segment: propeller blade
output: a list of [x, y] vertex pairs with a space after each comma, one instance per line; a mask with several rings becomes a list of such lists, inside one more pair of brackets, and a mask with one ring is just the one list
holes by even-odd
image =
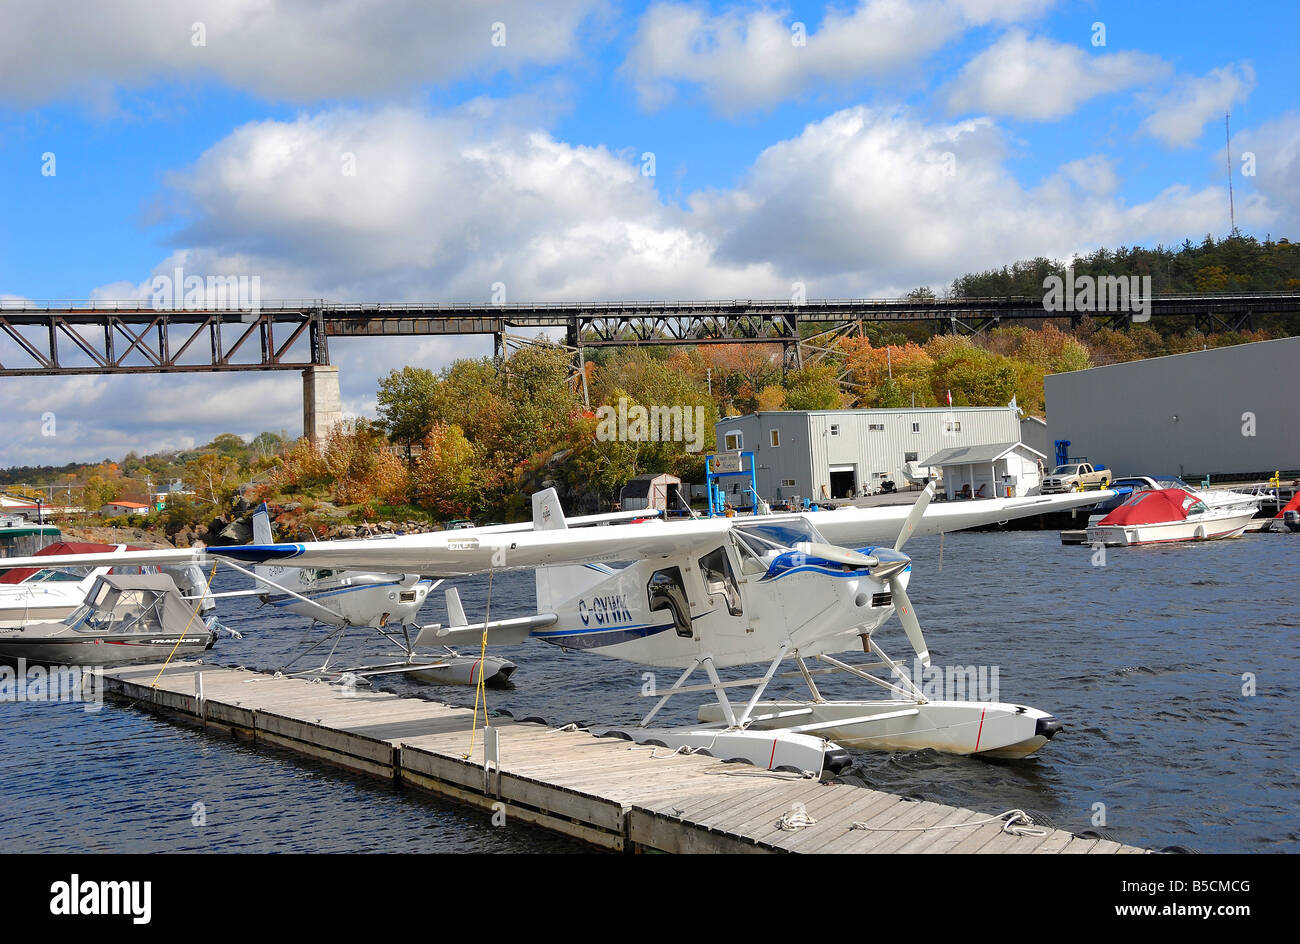
[[919, 623], [901, 580], [893, 577], [890, 581], [892, 601], [909, 640], [916, 652], [923, 666], [928, 668], [931, 664], [930, 655]]
[[895, 545], [894, 549], [899, 552], [907, 541], [912, 535], [924, 514], [935, 493], [935, 482], [931, 481], [926, 486], [906, 518]]
[[801, 542], [796, 545], [796, 550], [806, 555], [856, 567], [869, 568], [878, 566], [880, 562], [876, 557], [866, 555], [854, 550], [830, 544], [815, 542]]

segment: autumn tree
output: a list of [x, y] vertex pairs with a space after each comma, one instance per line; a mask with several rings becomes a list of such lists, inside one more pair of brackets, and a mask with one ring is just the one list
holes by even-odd
[[446, 518], [468, 516], [479, 501], [479, 462], [474, 449], [459, 426], [437, 421], [422, 441], [423, 448], [415, 463], [411, 478], [412, 489], [417, 502], [436, 516]]

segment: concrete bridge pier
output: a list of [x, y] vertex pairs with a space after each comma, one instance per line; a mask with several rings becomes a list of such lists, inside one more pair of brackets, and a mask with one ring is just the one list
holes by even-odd
[[303, 386], [304, 434], [313, 445], [323, 442], [332, 427], [342, 421], [339, 367], [331, 365], [314, 365], [302, 370]]

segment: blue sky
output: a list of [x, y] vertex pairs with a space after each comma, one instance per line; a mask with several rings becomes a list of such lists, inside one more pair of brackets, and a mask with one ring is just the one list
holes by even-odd
[[[0, 298], [141, 297], [155, 272], [259, 275], [264, 298], [487, 300], [493, 281], [507, 284], [511, 300], [652, 297], [781, 297], [802, 281], [809, 297], [888, 295], [1036, 254], [1063, 257], [1103, 245], [1170, 243], [1228, 230], [1223, 111], [1232, 110], [1237, 225], [1248, 234], [1300, 237], [1300, 83], [1291, 42], [1300, 19], [1294, 4], [1127, 3], [1056, 0], [845, 0], [833, 9], [821, 4], [619, 3], [589, 0], [447, 4], [400, 0], [384, 5], [254, 0], [241, 5], [114, 0], [49, 7], [4, 1], [0, 106]], [[0, 465], [91, 458], [201, 443], [217, 433], [300, 428], [297, 377], [245, 374], [214, 377], [87, 378], [0, 382], [0, 409], [32, 434], [0, 444]], [[487, 349], [482, 338], [334, 344], [349, 411], [371, 412], [376, 376], [407, 361], [433, 367]], [[40, 414], [54, 408], [67, 418], [58, 437], [39, 437]], [[206, 405], [187, 416], [157, 406], [178, 397]], [[339, 173], [342, 154], [355, 155], [356, 175]], [[1255, 155], [1256, 175], [1242, 174], [1242, 151]], [[654, 153], [655, 175], [642, 174], [644, 153]], [[257, 415], [233, 404], [259, 402]]]

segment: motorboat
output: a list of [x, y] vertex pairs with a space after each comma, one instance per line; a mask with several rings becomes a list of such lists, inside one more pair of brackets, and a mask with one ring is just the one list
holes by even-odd
[[1274, 517], [1265, 519], [1259, 531], [1279, 533], [1283, 532], [1300, 533], [1300, 490], [1292, 497], [1288, 503], [1281, 507]]
[[59, 621], [68, 617], [82, 604], [99, 576], [110, 573], [169, 573], [192, 599], [199, 599], [202, 616], [212, 615], [215, 606], [202, 571], [196, 564], [105, 566], [65, 565], [58, 559], [70, 555], [146, 550], [141, 547], [82, 542], [63, 542], [59, 541], [42, 548], [32, 556], [49, 559], [48, 566], [11, 568], [0, 573], [0, 628], [19, 628], [30, 623]]
[[17, 665], [20, 658], [30, 662], [70, 665], [111, 665], [137, 661], [164, 660], [174, 655], [182, 657], [199, 653], [214, 645], [218, 627], [215, 617], [201, 617], [193, 604], [185, 600], [172, 577], [165, 574], [102, 574], [96, 577], [84, 603], [63, 621], [29, 623], [19, 628], [0, 628], [0, 660]]
[[1215, 539], [1240, 535], [1254, 516], [1258, 501], [1240, 504], [1229, 501], [1211, 505], [1199, 494], [1179, 488], [1161, 488], [1137, 492], [1129, 500], [1087, 529], [1087, 543], [1091, 545], [1121, 546]]
[[59, 621], [69, 616], [84, 602], [89, 591], [99, 576], [111, 572], [109, 567], [96, 568], [60, 566], [54, 558], [65, 555], [128, 549], [126, 545], [110, 545], [64, 542], [56, 542], [40, 549], [34, 556], [52, 558], [47, 567], [12, 568], [0, 574], [0, 628], [18, 628], [29, 623]]

